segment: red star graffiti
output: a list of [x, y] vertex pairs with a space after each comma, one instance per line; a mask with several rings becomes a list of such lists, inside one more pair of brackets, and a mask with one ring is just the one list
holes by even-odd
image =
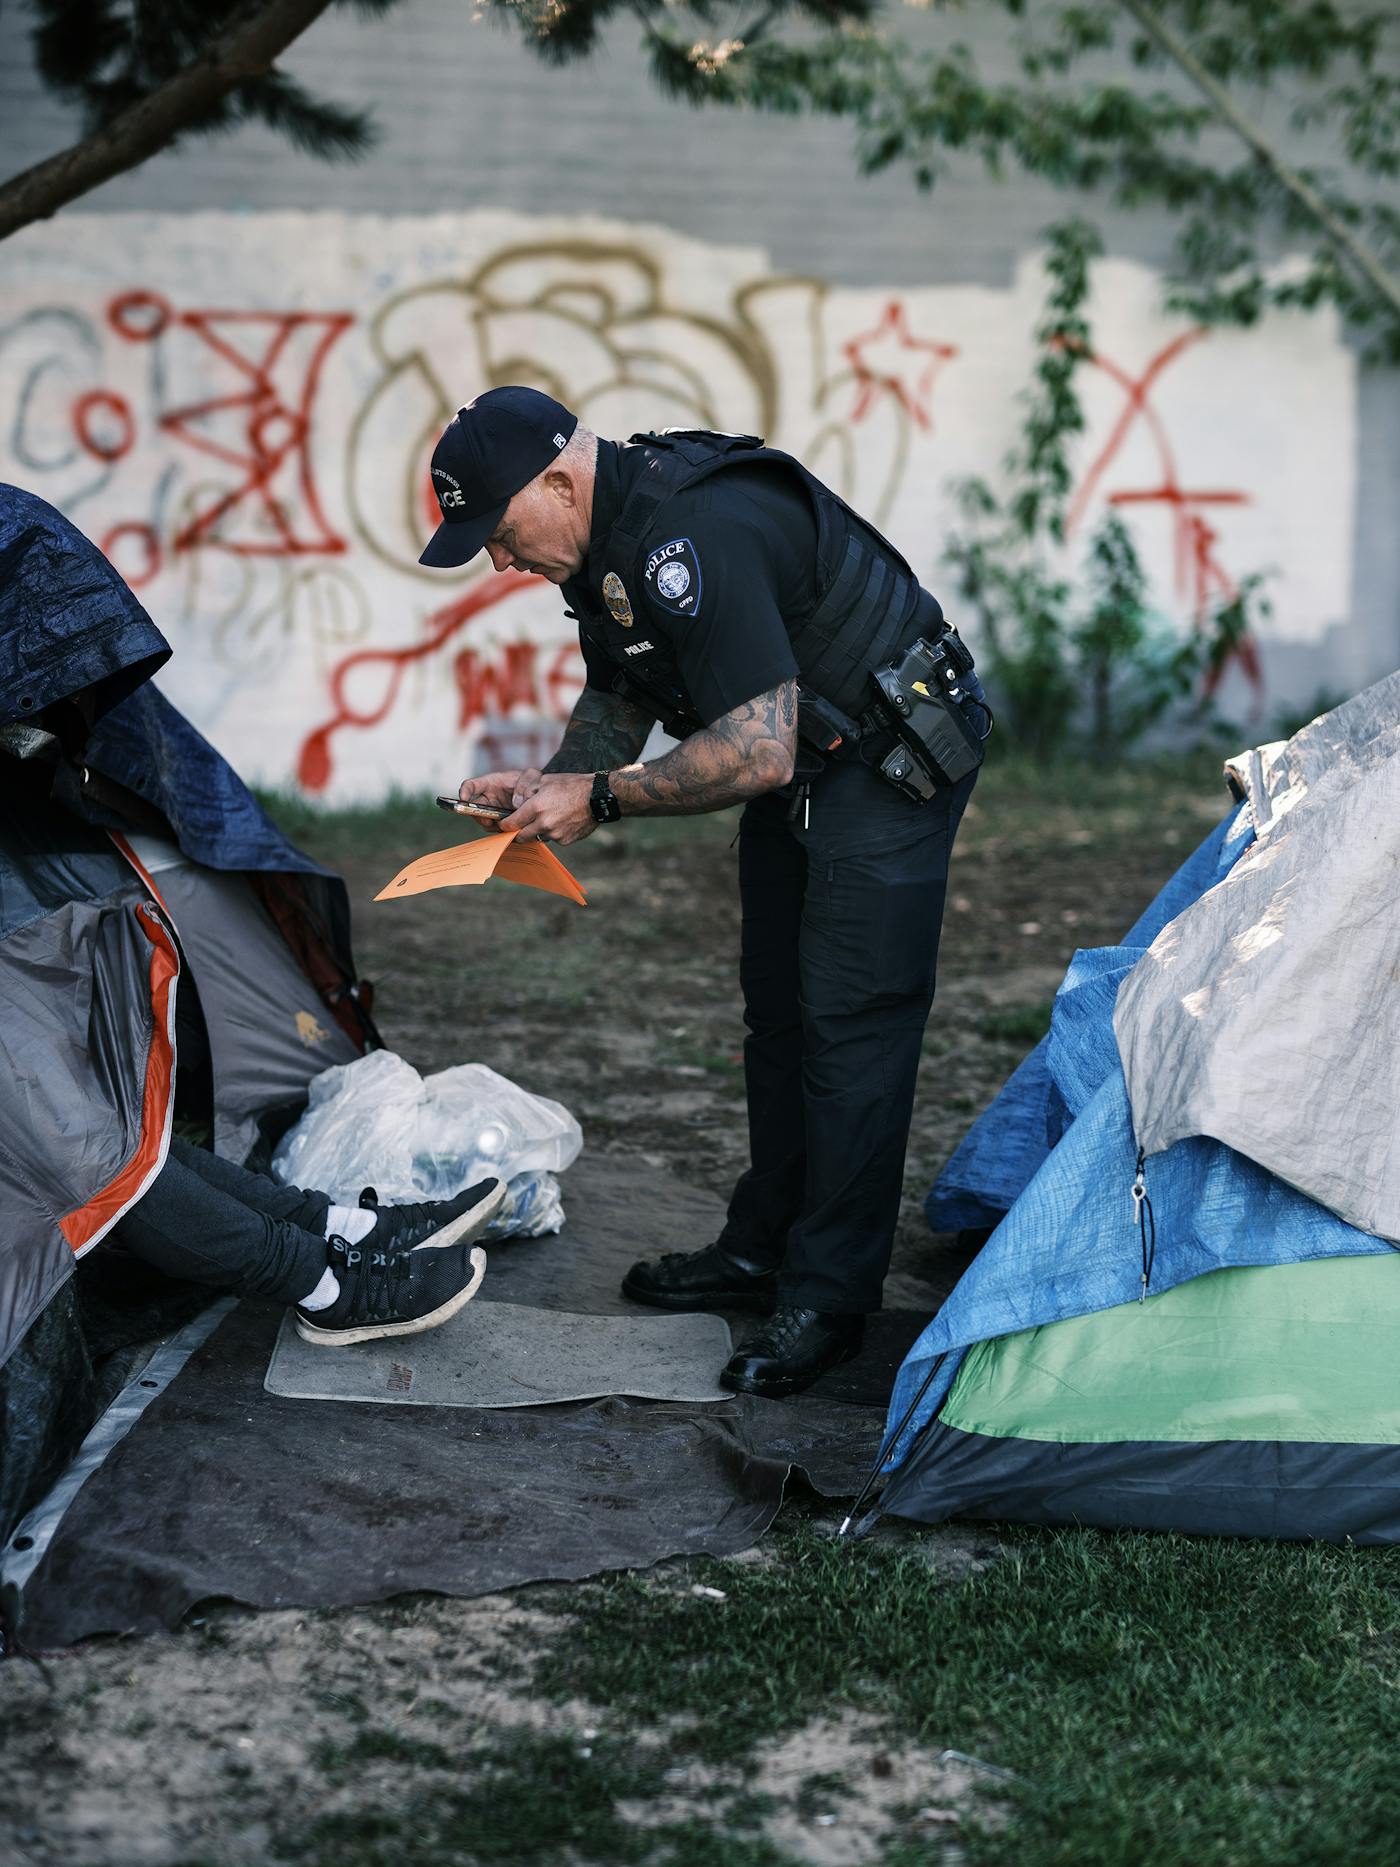
[[902, 302], [891, 299], [874, 328], [842, 346], [857, 380], [857, 399], [851, 413], [852, 422], [862, 421], [882, 393], [892, 395], [924, 430], [932, 430], [931, 395], [936, 378], [948, 362], [958, 355], [957, 347], [911, 334]]

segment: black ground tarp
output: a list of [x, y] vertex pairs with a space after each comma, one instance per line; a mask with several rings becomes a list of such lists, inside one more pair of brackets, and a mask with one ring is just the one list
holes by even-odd
[[[280, 1317], [274, 1306], [240, 1304], [81, 1490], [24, 1592], [19, 1633], [31, 1647], [61, 1646], [97, 1632], [151, 1632], [173, 1625], [198, 1600], [221, 1596], [259, 1607], [348, 1605], [422, 1589], [469, 1597], [534, 1579], [574, 1579], [688, 1553], [731, 1554], [754, 1543], [772, 1520], [793, 1467], [821, 1494], [845, 1497], [859, 1486], [876, 1451], [894, 1374], [927, 1317], [897, 1310], [874, 1320], [862, 1356], [792, 1401], [679, 1404], [613, 1399], [508, 1412], [297, 1401], [268, 1396], [262, 1384]], [[604, 1314], [635, 1313], [616, 1287], [636, 1256], [708, 1243], [723, 1217], [719, 1202], [632, 1159], [594, 1155], [578, 1163], [563, 1180], [569, 1222], [560, 1237], [495, 1246], [481, 1298]], [[740, 1339], [753, 1319], [730, 1318]]]
[[151, 1339], [177, 1329], [208, 1304], [208, 1292], [192, 1285], [159, 1278], [129, 1258], [117, 1263], [100, 1249], [88, 1255], [31, 1326], [17, 1350], [0, 1369], [0, 1548], [25, 1512], [58, 1479], [97, 1418], [148, 1357]]

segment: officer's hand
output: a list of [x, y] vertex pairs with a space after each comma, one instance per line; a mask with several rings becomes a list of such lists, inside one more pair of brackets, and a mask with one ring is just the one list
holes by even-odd
[[463, 780], [459, 787], [458, 795], [460, 799], [510, 810], [514, 807], [514, 795], [518, 782], [524, 774], [518, 771], [497, 771], [479, 777]]
[[535, 795], [543, 781], [543, 774], [536, 768], [528, 768], [516, 774], [516, 781], [510, 801], [513, 807], [517, 808]]
[[515, 831], [522, 840], [532, 839], [565, 845], [579, 841], [592, 833], [597, 825], [589, 807], [593, 780], [591, 774], [550, 774], [541, 776], [535, 792], [500, 825], [502, 830]]

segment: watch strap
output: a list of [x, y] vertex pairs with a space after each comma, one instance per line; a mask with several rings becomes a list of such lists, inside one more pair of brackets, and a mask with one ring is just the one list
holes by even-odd
[[621, 816], [621, 809], [610, 783], [610, 775], [605, 769], [595, 773], [590, 798], [590, 807], [595, 820], [601, 823], [618, 821]]

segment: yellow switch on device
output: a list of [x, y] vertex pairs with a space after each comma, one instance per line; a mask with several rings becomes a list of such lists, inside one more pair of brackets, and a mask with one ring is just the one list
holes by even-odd
[[912, 690], [925, 698], [930, 698], [929, 690], [926, 684], [921, 681], [916, 681], [912, 683]]

